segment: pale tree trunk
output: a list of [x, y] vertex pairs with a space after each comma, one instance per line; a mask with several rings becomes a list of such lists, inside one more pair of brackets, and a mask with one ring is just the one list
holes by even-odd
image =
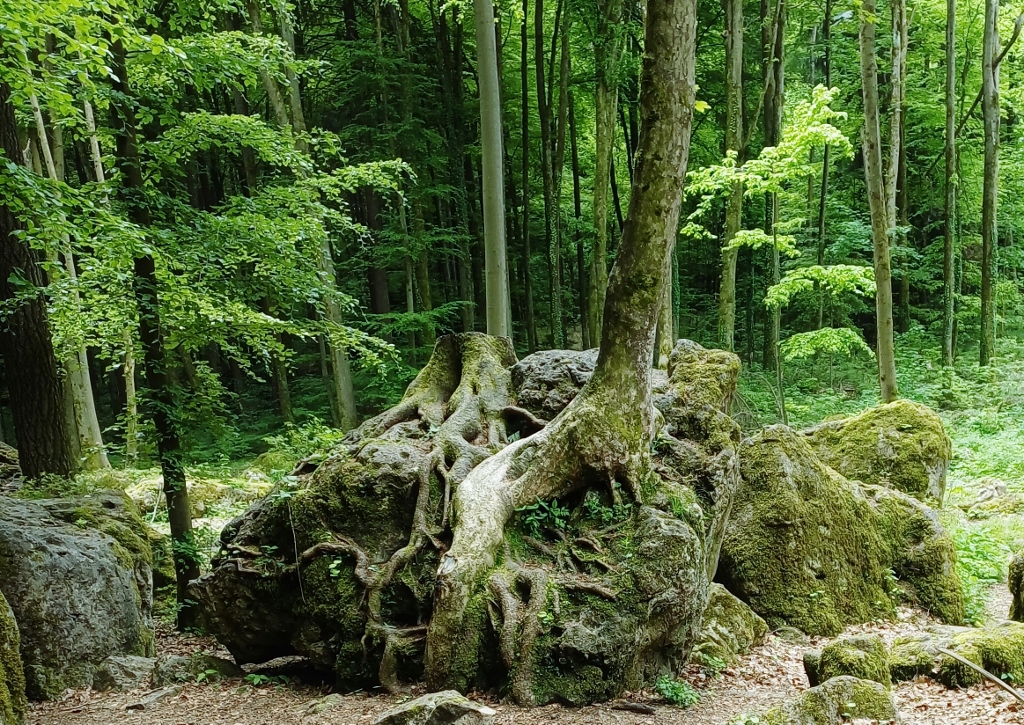
[[593, 208], [595, 237], [589, 281], [589, 328], [592, 345], [599, 345], [602, 339], [602, 318], [606, 291], [608, 284], [607, 260], [608, 250], [608, 220], [609, 192], [617, 101], [617, 83], [615, 75], [618, 64], [621, 45], [621, 24], [624, 0], [598, 0], [597, 32], [594, 52], [596, 75], [595, 104], [595, 117], [596, 161], [594, 175]]
[[[824, 265], [826, 246], [826, 209], [830, 161], [830, 147], [826, 144], [823, 152], [820, 190], [818, 202], [817, 237], [817, 254], [816, 261], [819, 266]], [[832, 0], [826, 0], [824, 16], [822, 27], [822, 38], [825, 46], [824, 59], [825, 87], [831, 88], [831, 42]], [[824, 293], [819, 294], [816, 324], [817, 329], [822, 328], [824, 321]]]
[[[889, 154], [885, 185], [886, 195], [887, 226], [891, 230], [904, 226], [905, 204], [900, 204], [901, 200], [905, 202], [905, 196], [902, 192], [902, 183], [905, 179], [905, 151], [903, 147], [905, 132], [905, 100], [908, 35], [908, 26], [905, 0], [892, 0], [890, 5], [892, 38], [891, 55], [892, 70], [890, 85], [890, 119]], [[906, 331], [909, 327], [909, 271], [905, 266], [900, 275], [900, 331]], [[893, 238], [899, 243], [906, 242], [905, 235], [901, 232]]]
[[481, 114], [481, 149], [484, 231], [486, 308], [487, 334], [502, 337], [510, 336], [506, 300], [508, 293], [507, 284], [508, 276], [506, 255], [504, 185], [500, 91], [494, 15], [492, 0], [474, 0], [474, 11], [478, 61], [477, 65]]
[[[726, 150], [739, 154], [744, 135], [743, 120], [743, 0], [724, 0], [725, 20], [726, 76], [726, 121], [725, 142]], [[723, 239], [722, 267], [719, 300], [719, 342], [722, 348], [729, 351], [734, 349], [736, 302], [736, 280], [738, 249], [728, 249], [740, 228], [742, 217], [743, 188], [741, 182], [735, 182], [729, 190], [726, 207], [725, 228]]]
[[[544, 46], [544, 0], [535, 0], [534, 13], [534, 53], [538, 112], [541, 135], [541, 160], [544, 219], [545, 248], [548, 253], [549, 281], [549, 333], [552, 347], [557, 346], [554, 291], [556, 271], [552, 266], [553, 231], [554, 199], [553, 157], [554, 153], [551, 131], [551, 100], [546, 91], [547, 84], [545, 71], [546, 65]], [[561, 0], [556, 10], [556, 23], [561, 10]]]
[[998, 68], [995, 63], [999, 43], [998, 28], [998, 0], [986, 0], [982, 68], [982, 102], [984, 137], [984, 158], [982, 212], [981, 313], [980, 365], [987, 366], [995, 352], [995, 255], [997, 240], [997, 212], [999, 161], [999, 118], [1000, 108]]
[[583, 241], [580, 228], [582, 213], [581, 200], [580, 167], [578, 150], [574, 95], [570, 89], [568, 96], [568, 117], [572, 165], [575, 230], [574, 235], [576, 254], [577, 279], [582, 349], [589, 349], [591, 345], [587, 309], [587, 292], [585, 258]]
[[955, 308], [955, 257], [956, 235], [955, 219], [956, 209], [956, 185], [954, 178], [956, 171], [956, 63], [956, 18], [957, 0], [946, 0], [945, 95], [945, 138], [944, 153], [945, 159], [943, 273], [943, 320], [942, 361], [944, 366], [952, 366], [954, 359], [953, 335]]
[[[762, 31], [764, 94], [765, 146], [777, 145], [781, 133], [784, 95], [784, 49], [783, 44], [786, 7], [784, 0], [777, 0], [771, 21], [767, 22], [769, 0], [762, 0], [762, 9], [764, 19]], [[781, 308], [774, 307], [770, 310], [769, 331], [765, 352], [766, 362], [776, 374], [781, 400], [781, 363], [779, 359], [779, 350], [781, 326]], [[769, 193], [766, 197], [766, 210], [765, 232], [775, 239], [778, 211], [777, 194]], [[778, 284], [781, 278], [780, 257], [777, 247], [773, 244], [770, 254], [771, 278], [773, 284]], [[780, 413], [785, 420], [784, 405]]]
[[881, 147], [881, 136], [878, 101], [877, 60], [875, 54], [875, 25], [876, 5], [874, 0], [864, 0], [861, 10], [862, 16], [859, 35], [861, 76], [863, 92], [865, 120], [863, 131], [863, 153], [872, 231], [874, 266], [876, 286], [877, 349], [876, 354], [878, 364], [880, 389], [883, 402], [891, 402], [898, 397], [895, 366], [891, 268], [888, 233], [886, 197]]
[[[605, 329], [593, 377], [563, 412], [539, 432], [512, 443], [474, 467], [455, 492], [453, 539], [438, 568], [438, 593], [428, 630], [425, 663], [428, 687], [465, 686], [459, 679], [459, 665], [476, 645], [475, 638], [465, 636], [467, 603], [496, 559], [506, 524], [518, 505], [564, 496], [599, 478], [622, 481], [638, 503], [643, 500], [641, 485], [652, 473], [650, 454], [654, 417], [651, 396], [651, 365], [655, 337], [677, 231], [688, 153], [694, 98], [695, 4], [693, 0], [649, 0], [641, 97], [643, 122], [628, 216], [607, 291], [604, 315]], [[519, 688], [512, 696], [526, 705], [533, 699], [529, 688]]]
[[[299, 79], [290, 67], [285, 67], [285, 74], [288, 84], [289, 105], [291, 112], [291, 127], [295, 136], [295, 145], [300, 151], [308, 152], [308, 145], [305, 139], [306, 125], [301, 100]], [[286, 3], [281, 3], [278, 8], [280, 30], [282, 38], [295, 58], [296, 48], [293, 23]], [[273, 86], [276, 88], [276, 81]]]
[[123, 332], [124, 358], [124, 365], [123, 376], [124, 380], [126, 405], [125, 410], [125, 450], [126, 458], [130, 465], [135, 465], [138, 461], [138, 399], [135, 381], [136, 362], [133, 337], [130, 330], [126, 328]]
[[529, 98], [528, 45], [529, 35], [528, 30], [529, 0], [523, 0], [521, 27], [521, 49], [520, 68], [522, 116], [521, 122], [522, 188], [522, 226], [523, 242], [522, 257], [527, 337], [527, 351], [534, 352], [538, 346], [532, 287], [532, 277], [530, 267], [531, 252], [529, 223], [530, 215], [529, 171]]
[[[268, 101], [277, 125], [283, 128], [291, 128], [291, 123], [283, 96], [276, 81], [267, 69], [261, 67], [259, 71], [261, 82], [267, 95]], [[262, 21], [262, 8], [257, 0], [246, 0], [246, 6], [250, 27], [252, 34], [259, 36], [263, 34]]]
[[[64, 359], [74, 403], [76, 425], [83, 457], [83, 467], [92, 470], [106, 468], [110, 465], [103, 447], [102, 432], [98, 419], [86, 349], [84, 343], [79, 343], [69, 352]], [[62, 134], [59, 127], [55, 127], [53, 151], [47, 136], [43, 115], [37, 98], [34, 92], [29, 96], [36, 127], [38, 144], [42, 152], [49, 178], [54, 181], [63, 182], [64, 166]], [[61, 240], [62, 249], [61, 253], [63, 266], [71, 284], [71, 303], [74, 310], [80, 310], [81, 303], [77, 287], [77, 274], [70, 238], [66, 233]]]
[[[340, 426], [344, 431], [353, 428], [359, 423], [350, 364], [344, 348], [332, 341], [328, 341], [327, 346], [333, 374], [333, 398], [337, 407], [337, 416], [340, 421]], [[319, 261], [321, 274], [323, 275], [328, 289], [334, 291], [337, 287], [332, 250], [329, 238], [325, 235], [322, 243]], [[334, 295], [330, 294], [324, 301], [324, 316], [331, 325], [340, 327], [343, 323], [343, 317], [340, 305]]]

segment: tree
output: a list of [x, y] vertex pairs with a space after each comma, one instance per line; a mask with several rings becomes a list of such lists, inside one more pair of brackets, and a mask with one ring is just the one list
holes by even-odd
[[956, 24], [957, 0], [946, 0], [945, 70], [945, 127], [944, 146], [945, 168], [943, 221], [943, 306], [942, 361], [944, 366], [952, 366], [954, 361], [953, 336], [955, 305], [955, 280], [956, 224], [955, 220], [956, 208], [956, 117], [957, 109]]
[[890, 402], [898, 397], [895, 362], [890, 249], [888, 231], [885, 182], [883, 174], [877, 69], [875, 42], [876, 5], [874, 0], [866, 0], [861, 7], [859, 42], [861, 76], [865, 121], [862, 133], [865, 174], [871, 223], [876, 288], [877, 357], [881, 395], [884, 402]]
[[599, 345], [603, 336], [603, 320], [604, 300], [608, 284], [607, 257], [609, 190], [618, 88], [617, 77], [622, 32], [620, 26], [625, 0], [599, 0], [594, 53], [596, 72], [595, 108], [596, 164], [594, 176], [593, 213], [595, 236], [589, 280], [589, 329], [592, 344]]
[[982, 240], [981, 279], [981, 315], [980, 362], [982, 366], [988, 365], [995, 352], [995, 291], [997, 228], [997, 213], [999, 170], [999, 128], [1000, 124], [999, 73], [996, 57], [999, 49], [998, 18], [999, 0], [986, 0], [982, 60], [982, 106], [984, 134], [984, 159], [981, 232]]
[[581, 392], [557, 418], [539, 432], [511, 444], [475, 467], [457, 489], [453, 504], [456, 513], [452, 545], [443, 556], [438, 572], [439, 592], [427, 634], [426, 669], [430, 688], [448, 684], [462, 647], [471, 646], [474, 640], [463, 636], [467, 603], [494, 559], [507, 522], [517, 506], [563, 496], [599, 478], [623, 481], [638, 502], [643, 500], [642, 487], [650, 470], [650, 442], [654, 433], [650, 370], [659, 311], [668, 279], [688, 158], [694, 95], [695, 4], [690, 0], [649, 0], [647, 14], [641, 97], [642, 124], [629, 212], [610, 279], [604, 309], [604, 326], [595, 373]]
[[[21, 225], [15, 214], [17, 199], [11, 197], [13, 188], [5, 190], [0, 209], [0, 300], [12, 305], [0, 327], [0, 343], [22, 473], [30, 479], [47, 473], [70, 477], [76, 470], [64, 406], [64, 380], [58, 367], [49, 328], [43, 276], [36, 254], [18, 234]], [[6, 157], [3, 175], [9, 181], [16, 180], [22, 156], [10, 86], [0, 82], [0, 144]]]
[[[743, 141], [743, 0], [725, 0], [726, 90], [726, 116], [725, 145], [726, 151], [739, 155]], [[736, 302], [736, 268], [739, 250], [731, 244], [741, 226], [743, 192], [741, 184], [736, 183], [727, 196], [719, 304], [719, 343], [723, 349], [730, 351], [734, 349]]]
[[506, 264], [504, 184], [500, 89], [494, 17], [492, 0], [474, 0], [474, 14], [476, 34], [480, 93], [481, 139], [486, 294], [486, 321], [488, 334], [503, 337], [509, 336], [510, 328], [507, 316], [508, 276]]
[[[177, 625], [180, 630], [194, 626], [198, 612], [187, 596], [188, 583], [199, 576], [199, 561], [192, 530], [192, 520], [179, 434], [174, 416], [175, 404], [167, 376], [167, 359], [164, 346], [164, 332], [161, 326], [159, 291], [154, 254], [148, 244], [135, 251], [133, 270], [133, 287], [138, 316], [139, 332], [148, 396], [149, 412], [155, 426], [157, 454], [163, 478], [163, 491], [166, 498], [175, 569], [178, 610]], [[132, 221], [138, 226], [143, 235], [148, 235], [151, 219], [143, 198], [144, 186], [137, 141], [135, 115], [131, 100], [124, 46], [118, 41], [114, 45], [115, 71], [114, 88], [121, 98], [116, 110], [120, 126], [117, 138], [117, 158], [122, 176], [122, 200]]]

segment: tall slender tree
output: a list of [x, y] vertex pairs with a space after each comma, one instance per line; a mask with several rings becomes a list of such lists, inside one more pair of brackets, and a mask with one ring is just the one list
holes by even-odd
[[[738, 163], [744, 134], [743, 123], [743, 39], [744, 25], [742, 0], [723, 0], [725, 19], [726, 79], [726, 116], [725, 145], [726, 151], [736, 154]], [[734, 347], [736, 305], [736, 280], [738, 249], [731, 246], [741, 226], [743, 193], [742, 183], [737, 181], [729, 189], [726, 205], [725, 228], [723, 238], [722, 267], [719, 300], [719, 343], [723, 349], [732, 351]]]
[[981, 316], [980, 361], [981, 366], [988, 365], [995, 352], [995, 294], [997, 227], [997, 212], [999, 169], [999, 130], [1000, 122], [999, 73], [996, 58], [999, 48], [998, 20], [999, 0], [986, 0], [982, 60], [982, 106], [984, 137], [984, 157], [982, 203]]
[[944, 366], [952, 366], [954, 361], [953, 337], [955, 306], [956, 200], [957, 186], [955, 178], [956, 166], [957, 69], [956, 62], [956, 22], [957, 0], [946, 0], [945, 65], [945, 133], [944, 146], [945, 168], [943, 233], [943, 318], [942, 361]]

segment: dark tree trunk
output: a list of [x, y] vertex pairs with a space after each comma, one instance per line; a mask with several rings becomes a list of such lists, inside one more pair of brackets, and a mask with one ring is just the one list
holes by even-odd
[[[134, 291], [139, 320], [139, 330], [146, 384], [148, 389], [148, 406], [155, 430], [158, 457], [163, 475], [163, 490], [166, 497], [176, 575], [178, 610], [177, 625], [180, 630], [195, 626], [198, 611], [187, 596], [188, 583], [199, 576], [199, 560], [194, 541], [185, 472], [181, 454], [179, 436], [172, 414], [174, 402], [169, 381], [160, 316], [159, 290], [154, 257], [150, 254], [142, 254], [134, 259]], [[132, 103], [126, 100], [115, 106], [117, 130], [117, 159], [123, 179], [121, 187], [123, 200], [131, 220], [146, 233], [151, 223], [150, 214], [143, 201], [143, 181], [136, 137], [136, 125]], [[124, 47], [118, 41], [114, 46], [116, 73], [113, 88], [124, 99], [130, 99]]]
[[[0, 209], [0, 300], [6, 301], [18, 298], [23, 300], [7, 314], [0, 329], [0, 352], [3, 356], [6, 381], [10, 397], [10, 404], [22, 472], [29, 479], [45, 474], [69, 476], [77, 469], [65, 410], [66, 394], [50, 335], [46, 300], [42, 293], [44, 276], [35, 253], [15, 233], [22, 227], [8, 207], [4, 204]], [[21, 153], [10, 87], [4, 82], [0, 87], [0, 144], [10, 163], [20, 165]]]

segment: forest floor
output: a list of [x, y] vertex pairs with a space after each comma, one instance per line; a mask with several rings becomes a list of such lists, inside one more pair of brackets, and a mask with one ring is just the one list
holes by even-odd
[[[331, 708], [317, 713], [330, 689], [294, 681], [288, 684], [254, 686], [243, 680], [225, 680], [217, 682], [183, 683], [152, 707], [134, 709], [149, 692], [143, 690], [125, 693], [99, 693], [86, 690], [70, 691], [59, 701], [33, 704], [28, 720], [29, 725], [111, 725], [117, 723], [155, 725], [279, 725], [286, 722], [307, 725], [360, 725], [372, 723], [375, 717], [410, 696], [353, 693], [331, 699]], [[803, 652], [826, 642], [821, 639], [792, 640], [771, 634], [766, 642], [716, 677], [708, 677], [695, 668], [686, 678], [701, 692], [701, 702], [686, 709], [661, 704], [652, 692], [632, 693], [628, 701], [651, 705], [652, 715], [615, 709], [613, 704], [576, 708], [553, 706], [527, 709], [501, 704], [486, 696], [476, 697], [498, 710], [497, 723], [572, 725], [596, 724], [683, 723], [687, 725], [724, 725], [737, 716], [757, 713], [808, 688], [802, 664]], [[894, 686], [894, 694], [906, 725], [1024, 725], [1024, 708], [999, 688], [986, 684], [954, 691], [924, 677]], [[890, 642], [900, 635], [932, 630], [942, 626], [920, 611], [902, 608], [896, 621], [867, 624], [849, 628], [845, 634], [875, 632]], [[224, 655], [212, 640], [162, 632], [158, 642], [161, 653], [184, 654], [201, 650]], [[999, 591], [989, 601], [991, 621], [1004, 619], [1009, 602]]]

